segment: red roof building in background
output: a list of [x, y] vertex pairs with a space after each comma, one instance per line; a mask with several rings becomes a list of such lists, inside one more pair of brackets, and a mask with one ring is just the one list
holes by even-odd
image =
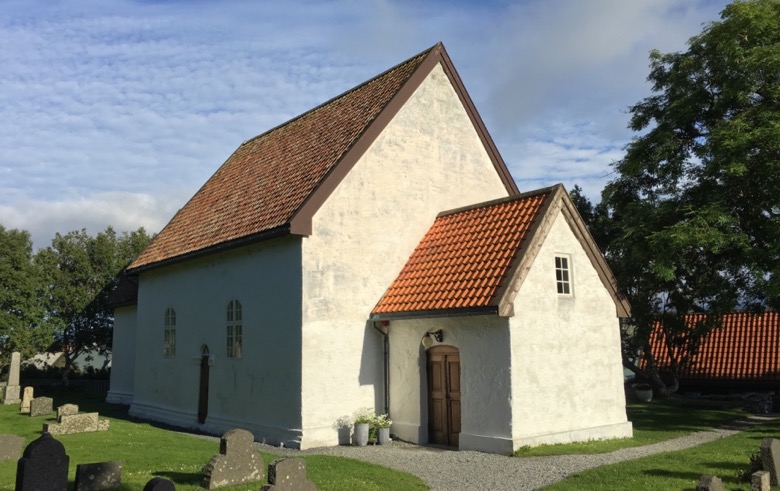
[[[780, 314], [776, 312], [756, 313], [729, 313], [723, 316], [721, 327], [713, 329], [701, 340], [697, 351], [692, 357], [690, 362], [680, 373], [680, 389], [711, 390], [729, 390], [733, 389], [746, 390], [763, 390], [780, 388]], [[669, 367], [670, 361], [663, 331], [659, 323], [650, 338], [650, 346], [659, 367]], [[687, 319], [691, 326], [707, 314], [692, 314]]]

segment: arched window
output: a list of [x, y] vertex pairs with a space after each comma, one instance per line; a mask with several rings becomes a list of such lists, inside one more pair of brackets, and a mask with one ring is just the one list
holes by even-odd
[[165, 357], [174, 357], [176, 349], [176, 314], [174, 308], [168, 308], [165, 313], [164, 322], [164, 332], [163, 353]]
[[226, 335], [227, 341], [227, 357], [232, 358], [241, 358], [242, 354], [242, 308], [241, 303], [237, 300], [232, 300], [228, 303], [227, 312]]

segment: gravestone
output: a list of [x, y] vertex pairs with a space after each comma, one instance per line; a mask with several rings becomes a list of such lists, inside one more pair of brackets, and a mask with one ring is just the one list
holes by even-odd
[[53, 411], [53, 399], [48, 397], [37, 397], [32, 399], [30, 403], [30, 416], [33, 417], [50, 416]]
[[11, 360], [10, 364], [8, 381], [3, 392], [3, 404], [19, 404], [21, 400], [20, 397], [20, 352], [13, 352], [11, 355]]
[[21, 457], [24, 444], [24, 438], [15, 435], [5, 434], [0, 434], [0, 461], [12, 461], [17, 460]]
[[241, 429], [232, 429], [224, 433], [220, 441], [220, 453], [213, 456], [203, 470], [202, 486], [208, 489], [213, 489], [224, 486], [241, 484], [247, 482], [263, 480], [264, 476], [264, 463], [262, 458], [253, 446], [254, 437], [249, 431]]
[[317, 491], [316, 485], [312, 481], [308, 479], [306, 472], [306, 464], [304, 460], [299, 458], [284, 458], [274, 461], [269, 465], [268, 474], [268, 479], [269, 483], [261, 488], [261, 491]]
[[780, 440], [769, 438], [764, 438], [760, 445], [760, 452], [763, 470], [769, 472], [770, 476], [770, 482], [772, 486], [778, 486], [778, 476], [780, 473]]
[[18, 459], [16, 481], [16, 491], [31, 491], [35, 490], [58, 491], [67, 491], [69, 458], [66, 454], [64, 446], [49, 434], [45, 432], [43, 435], [29, 444], [24, 451], [22, 458]]
[[770, 480], [770, 476], [769, 472], [765, 471], [756, 471], [751, 476], [751, 491], [770, 491], [771, 487]]
[[20, 405], [20, 413], [26, 414], [30, 414], [30, 404], [33, 397], [34, 391], [33, 387], [28, 386], [24, 388], [22, 397]]
[[164, 478], [160, 477], [155, 477], [146, 483], [145, 488], [144, 486], [143, 491], [175, 491], [175, 486], [173, 482]]
[[696, 487], [696, 491], [725, 491], [722, 481], [719, 477], [710, 475], [702, 475]]
[[69, 415], [78, 414], [79, 410], [79, 406], [75, 404], [65, 404], [57, 407], [57, 420], [60, 420], [61, 416], [65, 415]]
[[96, 412], [92, 413], [63, 414], [58, 417], [57, 423], [43, 423], [43, 431], [48, 432], [54, 435], [70, 434], [90, 432], [108, 431], [110, 423], [109, 420], [99, 418], [99, 413]]
[[121, 475], [122, 467], [121, 462], [115, 461], [110, 462], [105, 462], [85, 464], [78, 464], [76, 468], [75, 487], [75, 491], [100, 491], [113, 489], [121, 486]]

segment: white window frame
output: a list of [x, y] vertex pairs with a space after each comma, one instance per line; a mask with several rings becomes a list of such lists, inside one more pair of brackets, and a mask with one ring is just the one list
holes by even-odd
[[164, 316], [164, 325], [163, 348], [163, 356], [167, 358], [174, 358], [176, 351], [176, 313], [174, 309], [170, 307], [166, 309]]
[[226, 353], [228, 358], [240, 359], [242, 356], [243, 332], [243, 324], [242, 320], [243, 316], [242, 307], [241, 303], [237, 299], [233, 299], [228, 302], [226, 313]]
[[555, 267], [555, 274], [556, 290], [559, 296], [568, 297], [573, 296], [573, 272], [571, 256], [568, 254], [556, 253], [554, 265]]

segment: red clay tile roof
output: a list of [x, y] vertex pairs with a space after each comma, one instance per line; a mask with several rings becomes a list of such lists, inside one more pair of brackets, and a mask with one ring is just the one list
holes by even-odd
[[[773, 381], [780, 382], [780, 315], [776, 311], [761, 314], [745, 313], [733, 313], [724, 315], [721, 328], [711, 331], [700, 343], [698, 352], [693, 356], [691, 365], [680, 374], [682, 379], [698, 380], [715, 379], [735, 381]], [[662, 367], [669, 365], [669, 358], [663, 342], [664, 337], [659, 324], [650, 339], [652, 352], [656, 357], [657, 364]], [[691, 324], [701, 318], [703, 314], [690, 315], [688, 320]]]
[[529, 233], [543, 212], [545, 203], [556, 188], [546, 189], [440, 214], [415, 250], [398, 276], [373, 310], [373, 315], [444, 311], [455, 309], [476, 310], [497, 306], [498, 293], [510, 278], [513, 264], [522, 253]]
[[349, 149], [399, 90], [434, 47], [406, 61], [371, 80], [278, 127], [243, 143], [207, 182], [175, 216], [150, 245], [128, 268], [134, 269], [284, 226], [328, 173]]
[[287, 233], [310, 234], [311, 216], [398, 110], [434, 67], [441, 63], [450, 79], [507, 190], [512, 193], [518, 192], [515, 184], [443, 47], [440, 43], [378, 76], [280, 126], [243, 143], [175, 216], [147, 248], [127, 269], [131, 273], [216, 250]]

